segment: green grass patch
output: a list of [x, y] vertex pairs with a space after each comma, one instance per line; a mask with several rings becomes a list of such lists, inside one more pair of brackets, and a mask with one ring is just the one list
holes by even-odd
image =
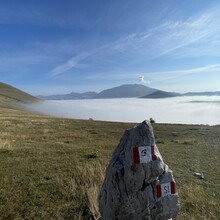
[[[105, 169], [108, 164], [113, 152], [126, 128], [134, 127], [134, 124], [103, 122], [88, 120], [74, 120], [43, 117], [18, 111], [2, 109], [2, 113], [0, 117], [1, 126], [0, 141], [0, 219], [99, 219], [97, 200], [98, 191], [104, 177]], [[158, 147], [165, 161], [173, 171], [180, 198], [181, 210], [176, 220], [195, 219], [220, 219], [220, 195], [219, 191], [220, 185], [219, 172], [220, 145], [219, 127], [181, 125], [153, 124]], [[193, 172], [203, 172], [205, 179], [201, 180], [193, 176]]]

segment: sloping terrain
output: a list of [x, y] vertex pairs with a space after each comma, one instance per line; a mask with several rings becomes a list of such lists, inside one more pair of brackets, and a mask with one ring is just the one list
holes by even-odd
[[0, 107], [5, 108], [16, 108], [20, 105], [18, 104], [25, 103], [23, 104], [29, 103], [36, 102], [38, 99], [35, 97], [14, 87], [4, 83], [0, 82]]
[[169, 98], [178, 96], [182, 96], [180, 95], [182, 94], [173, 92], [168, 92], [160, 90], [157, 91], [151, 94], [147, 95], [141, 98], [150, 98], [154, 99], [159, 98]]

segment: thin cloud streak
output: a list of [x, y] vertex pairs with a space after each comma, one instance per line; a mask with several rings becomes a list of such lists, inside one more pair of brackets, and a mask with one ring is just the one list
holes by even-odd
[[166, 78], [170, 76], [168, 75], [175, 75], [178, 79], [178, 77], [186, 75], [204, 73], [219, 72], [220, 70], [220, 62], [219, 64], [215, 64], [198, 67], [194, 68], [186, 69], [174, 70], [170, 71], [144, 72], [139, 73], [137, 72], [122, 72], [118, 74], [111, 74], [111, 72], [107, 72], [110, 73], [106, 75], [104, 74], [94, 74], [87, 77], [87, 79], [96, 80], [100, 80], [105, 79], [112, 80], [129, 79], [127, 80], [136, 79], [138, 75], [139, 77], [139, 82], [144, 80], [144, 82], [150, 83], [150, 81], [148, 79], [146, 82], [145, 77], [151, 76], [150, 77], [152, 78], [162, 76], [166, 77]]
[[176, 70], [168, 71], [154, 72], [150, 72], [140, 73], [145, 76], [150, 76], [154, 77], [157, 76], [157, 77], [161, 75], [161, 76], [165, 74], [167, 78], [169, 75], [173, 75], [177, 78], [181, 76], [189, 75], [193, 74], [204, 73], [219, 72], [220, 70], [220, 63], [218, 64], [214, 64], [201, 67], [199, 67], [188, 69]]
[[[201, 56], [200, 50], [197, 46], [197, 50], [192, 49], [194, 45], [202, 44], [205, 40], [207, 43], [207, 49], [211, 44], [220, 47], [220, 41], [212, 36], [220, 36], [220, 30], [219, 26], [220, 22], [220, 19], [216, 10], [212, 10], [208, 12], [201, 14], [197, 17], [191, 18], [185, 21], [166, 22], [156, 27], [141, 33], [133, 33], [103, 45], [99, 45], [88, 52], [81, 51], [78, 55], [74, 56], [62, 64], [56, 66], [51, 70], [50, 75], [54, 77], [62, 74], [73, 68], [79, 68], [83, 60], [83, 62], [87, 68], [95, 67], [97, 73], [103, 70], [103, 66], [108, 65], [108, 71], [114, 73], [113, 69], [117, 67], [122, 69], [129, 65], [135, 64], [142, 61], [148, 61], [164, 56], [171, 58], [180, 58], [183, 56], [192, 57]], [[209, 55], [214, 54], [220, 57], [220, 52], [216, 52], [216, 49], [209, 52]], [[204, 50], [204, 46], [200, 49]], [[109, 65], [111, 61], [113, 65]]]
[[[219, 47], [220, 45], [220, 41], [215, 38], [220, 35], [220, 26], [219, 11], [215, 10], [207, 13], [203, 14], [198, 17], [194, 19], [189, 19], [188, 21], [182, 22], [172, 23], [168, 23], [164, 26], [167, 31], [167, 35], [162, 42], [164, 44], [168, 43], [168, 45], [173, 45], [169, 49], [165, 50], [161, 55], [169, 54], [174, 51], [176, 51], [175, 55], [179, 53], [175, 50], [189, 46], [187, 45], [193, 46], [195, 43], [198, 47], [198, 44], [204, 44], [202, 50], [204, 50], [204, 47], [209, 47], [214, 44]], [[191, 56], [190, 54], [191, 50], [188, 48], [188, 53], [184, 55]], [[197, 55], [199, 56], [201, 55], [200, 50], [197, 50]], [[216, 50], [213, 50], [213, 53], [216, 54]], [[194, 55], [195, 57], [195, 52]]]
[[91, 55], [88, 53], [83, 53], [73, 57], [64, 63], [53, 68], [50, 73], [51, 76], [54, 77], [62, 74], [73, 68], [76, 68], [79, 63]]
[[[195, 17], [189, 19], [185, 21], [166, 22], [156, 27], [141, 33], [135, 33], [128, 35], [112, 44], [112, 49], [116, 51], [124, 52], [128, 57], [134, 55], [138, 59], [137, 55], [142, 56], [147, 60], [157, 58], [163, 56], [168, 55], [175, 51], [176, 55], [180, 49], [196, 44], [200, 44], [207, 41], [207, 48], [210, 44], [214, 44], [220, 46], [220, 41], [214, 37], [220, 35], [220, 25], [219, 10], [212, 10]], [[200, 55], [200, 51], [198, 49], [197, 53], [198, 57]], [[187, 54], [190, 58], [190, 48]], [[213, 53], [216, 54], [216, 50], [213, 50]], [[127, 53], [129, 49], [131, 53]]]

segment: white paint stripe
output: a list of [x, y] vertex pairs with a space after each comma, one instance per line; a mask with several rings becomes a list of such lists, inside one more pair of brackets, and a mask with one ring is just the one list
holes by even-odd
[[152, 161], [151, 148], [151, 146], [142, 146], [138, 147], [138, 148], [140, 160], [140, 163], [147, 163], [151, 161]]

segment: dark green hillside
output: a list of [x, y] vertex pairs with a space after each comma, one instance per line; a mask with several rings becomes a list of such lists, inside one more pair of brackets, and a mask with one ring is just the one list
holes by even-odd
[[23, 103], [27, 103], [34, 102], [38, 100], [37, 98], [14, 87], [4, 83], [0, 82], [0, 107], [9, 108], [13, 108], [17, 105], [15, 104]]

